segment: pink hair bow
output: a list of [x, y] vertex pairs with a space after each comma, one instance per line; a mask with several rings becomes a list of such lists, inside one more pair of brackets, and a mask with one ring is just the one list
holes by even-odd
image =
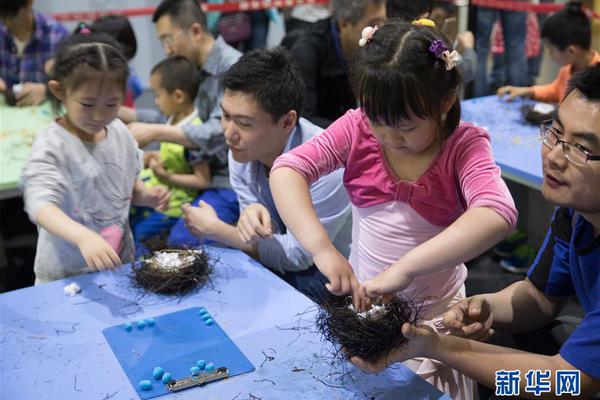
[[372, 37], [377, 30], [378, 30], [378, 26], [376, 25], [373, 27], [369, 26], [365, 27], [362, 31], [360, 40], [359, 41], [359, 45], [360, 47], [364, 47]]

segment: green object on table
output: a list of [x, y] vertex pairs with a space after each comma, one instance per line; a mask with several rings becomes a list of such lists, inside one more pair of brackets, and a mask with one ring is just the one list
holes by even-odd
[[21, 171], [30, 152], [34, 140], [38, 132], [49, 124], [54, 118], [50, 103], [46, 102], [38, 106], [28, 107], [12, 107], [5, 104], [4, 99], [0, 99], [0, 191], [5, 191], [17, 189], [19, 184]]

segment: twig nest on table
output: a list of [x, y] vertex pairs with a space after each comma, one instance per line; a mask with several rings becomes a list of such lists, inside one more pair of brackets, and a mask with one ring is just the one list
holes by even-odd
[[208, 279], [211, 269], [208, 255], [200, 249], [162, 249], [164, 250], [154, 251], [151, 257], [145, 258], [142, 262], [136, 263], [132, 266], [134, 280], [141, 287], [156, 293], [181, 295], [204, 285]]
[[[317, 328], [327, 340], [338, 346], [338, 350], [343, 349], [347, 356], [358, 356], [367, 361], [373, 362], [390, 354], [392, 350], [406, 343], [407, 339], [401, 334], [401, 327], [406, 322], [414, 324], [420, 319], [421, 301], [417, 301], [398, 296], [394, 297], [391, 301], [385, 304], [380, 302], [372, 305], [371, 309], [361, 312], [357, 312], [352, 305], [352, 300], [350, 296], [335, 296], [331, 295], [320, 305], [316, 320]], [[337, 355], [343, 354], [338, 351]]]

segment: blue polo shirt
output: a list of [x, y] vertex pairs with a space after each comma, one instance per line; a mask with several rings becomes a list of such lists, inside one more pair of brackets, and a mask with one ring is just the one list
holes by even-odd
[[560, 349], [560, 355], [573, 366], [596, 379], [600, 379], [600, 236], [595, 236], [592, 224], [578, 214], [574, 216], [573, 210], [559, 207], [555, 213], [545, 240], [528, 274], [529, 279], [539, 290], [548, 295], [562, 297], [576, 295], [585, 312], [585, 318]]

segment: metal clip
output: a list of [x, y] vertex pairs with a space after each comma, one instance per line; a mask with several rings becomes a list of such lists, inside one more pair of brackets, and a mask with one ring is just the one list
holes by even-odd
[[196, 386], [199, 386], [210, 382], [223, 379], [229, 377], [229, 370], [225, 367], [221, 367], [213, 371], [191, 376], [178, 380], [174, 380], [167, 383], [167, 387], [169, 390], [174, 392]]

